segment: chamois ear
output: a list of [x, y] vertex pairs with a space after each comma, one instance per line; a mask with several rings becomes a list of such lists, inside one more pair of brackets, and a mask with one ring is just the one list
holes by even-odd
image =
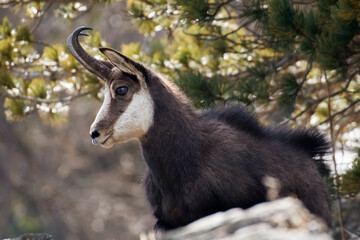
[[113, 49], [109, 48], [99, 48], [99, 49], [110, 61], [113, 65], [122, 71], [129, 74], [136, 75], [139, 81], [143, 80], [143, 74], [141, 70], [143, 67], [141, 64], [136, 62], [120, 53]]

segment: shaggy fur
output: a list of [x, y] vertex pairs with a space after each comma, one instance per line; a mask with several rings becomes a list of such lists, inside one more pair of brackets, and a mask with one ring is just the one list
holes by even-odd
[[[195, 110], [188, 99], [175, 85], [171, 84], [146, 67], [109, 48], [99, 49], [109, 58], [110, 62], [100, 61], [87, 54], [78, 41], [78, 35], [84, 35], [81, 31], [91, 29], [87, 27], [79, 27], [68, 38], [69, 51], [84, 67], [105, 81], [107, 93], [104, 104], [91, 128], [92, 141], [108, 148], [115, 142], [126, 141], [133, 137], [140, 141], [144, 158], [148, 166], [148, 174], [145, 181], [147, 196], [157, 219], [156, 228], [164, 230], [182, 226], [207, 215], [234, 207], [247, 208], [266, 200], [267, 191], [263, 183], [264, 177], [273, 177], [279, 181], [279, 197], [291, 195], [298, 197], [311, 212], [322, 217], [330, 227], [330, 213], [327, 190], [321, 174], [327, 175], [326, 167], [319, 156], [328, 150], [328, 144], [324, 136], [314, 130], [292, 130], [276, 127], [263, 127], [245, 107], [237, 105], [199, 112]], [[127, 95], [115, 95], [118, 86], [126, 86], [129, 90]]]
[[296, 195], [311, 212], [321, 217], [330, 225], [330, 214], [327, 190], [319, 170], [326, 176], [326, 169], [324, 164], [321, 160], [315, 161], [314, 158], [328, 150], [328, 143], [323, 135], [314, 130], [291, 130], [275, 127], [262, 127], [253, 115], [243, 106], [237, 105], [200, 112], [195, 111], [190, 103], [186, 103], [167, 88], [162, 79], [150, 71], [145, 69], [145, 78], [154, 102], [154, 123], [147, 133], [141, 140], [141, 144], [144, 157], [149, 169], [145, 183], [148, 199], [153, 207], [154, 215], [159, 219], [155, 227], [162, 230], [170, 229], [185, 225], [199, 218], [219, 211], [223, 211], [234, 207], [247, 208], [259, 203], [266, 201], [266, 190], [262, 182], [265, 176], [275, 177], [280, 183], [279, 196]]

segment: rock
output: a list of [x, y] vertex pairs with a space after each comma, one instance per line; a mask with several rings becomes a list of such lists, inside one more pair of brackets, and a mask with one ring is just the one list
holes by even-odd
[[[157, 239], [164, 240], [207, 240], [211, 239], [232, 240], [253, 240], [305, 240], [330, 240], [332, 239], [327, 226], [321, 219], [311, 214], [303, 205], [300, 200], [290, 197], [259, 204], [245, 210], [237, 208], [222, 212], [216, 213], [198, 220], [188, 225], [165, 233]], [[146, 235], [142, 234], [141, 240], [150, 240], [154, 239], [153, 234]]]
[[[321, 219], [311, 214], [303, 205], [299, 199], [289, 197], [259, 204], [245, 210], [238, 208], [231, 209], [225, 212], [216, 213], [198, 220], [188, 225], [165, 233], [157, 237], [153, 232], [146, 234], [144, 233], [140, 235], [140, 240], [208, 240], [212, 239], [223, 240], [314, 240], [332, 240], [328, 227]], [[3, 240], [53, 240], [52, 236], [48, 234], [26, 234], [16, 238], [9, 238]]]
[[20, 237], [15, 238], [11, 238], [3, 239], [4, 240], [53, 240], [52, 236], [49, 234], [38, 234], [28, 233], [30, 234], [25, 234], [20, 236]]

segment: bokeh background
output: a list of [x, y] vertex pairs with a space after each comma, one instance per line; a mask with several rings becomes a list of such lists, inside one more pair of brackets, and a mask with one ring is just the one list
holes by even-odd
[[357, 239], [360, 234], [360, 49], [360, 2], [356, 0], [132, 0], [125, 1], [65, 0], [34, 1], [5, 0], [0, 3], [0, 239], [32, 232], [48, 232], [57, 240], [100, 239], [138, 239], [139, 233], [151, 230], [155, 222], [145, 196], [142, 181], [147, 171], [138, 143], [133, 141], [106, 149], [91, 144], [89, 129], [102, 102], [103, 93], [101, 84], [96, 77], [86, 71], [66, 50], [66, 38], [78, 26], [89, 26], [93, 28], [88, 37], [81, 38], [81, 43], [88, 52], [98, 58], [103, 58], [97, 48], [106, 46], [120, 50], [126, 55], [151, 67], [179, 85], [199, 109], [235, 101], [244, 103], [257, 115], [263, 124], [279, 124], [291, 127], [317, 127], [334, 142], [333, 153], [325, 157], [332, 175], [327, 180], [331, 197], [335, 239]]
[[[91, 144], [89, 129], [102, 103], [101, 99], [90, 97], [84, 97], [72, 103], [67, 116], [67, 121], [55, 127], [44, 123], [36, 113], [17, 122], [9, 123], [4, 114], [4, 98], [0, 99], [0, 197], [0, 238], [13, 237], [26, 233], [46, 232], [51, 233], [54, 239], [137, 239], [140, 233], [151, 229], [154, 224], [145, 196], [142, 181], [147, 169], [141, 155], [138, 143], [134, 141], [106, 149]], [[65, 44], [67, 36], [77, 27], [85, 25], [90, 26], [103, 34], [110, 45], [119, 49], [121, 44], [135, 41], [142, 42], [143, 36], [134, 29], [125, 14], [126, 8], [125, 3], [114, 3], [110, 5], [94, 5], [89, 12], [69, 22], [50, 13], [45, 15], [39, 28], [34, 34], [34, 38], [50, 44]], [[21, 19], [26, 18], [26, 8], [12, 9], [11, 8], [0, 8], [0, 19], [7, 17], [14, 26], [21, 24]], [[43, 46], [38, 46], [39, 51], [43, 51]]]

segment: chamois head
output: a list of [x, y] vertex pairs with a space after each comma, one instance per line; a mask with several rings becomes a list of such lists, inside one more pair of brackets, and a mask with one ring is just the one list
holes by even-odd
[[68, 47], [71, 53], [87, 70], [96, 75], [105, 82], [105, 91], [104, 102], [93, 123], [90, 129], [90, 135], [94, 144], [99, 144], [104, 147], [109, 148], [116, 142], [123, 142], [134, 138], [139, 139], [145, 134], [153, 122], [154, 108], [154, 104], [146, 83], [145, 77], [147, 69], [142, 65], [132, 60], [118, 52], [109, 48], [100, 48], [99, 50], [108, 58], [110, 62], [98, 60], [87, 53], [80, 45], [78, 39], [78, 35], [89, 36], [81, 31], [93, 29], [86, 27], [79, 27], [69, 36], [67, 41]]

